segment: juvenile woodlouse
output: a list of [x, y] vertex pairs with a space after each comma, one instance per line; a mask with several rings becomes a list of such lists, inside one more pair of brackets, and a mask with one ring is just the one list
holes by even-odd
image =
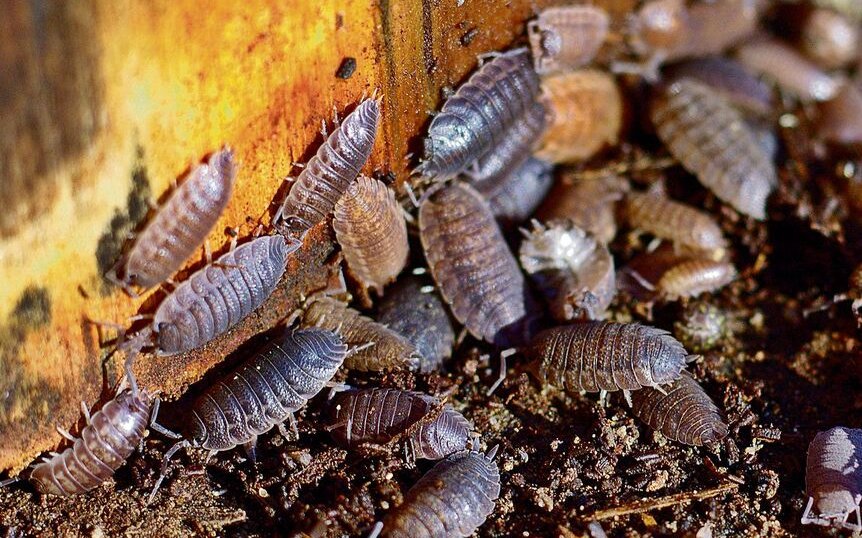
[[[862, 453], [862, 430], [842, 427], [835, 427], [829, 430], [818, 433], [810, 443], [807, 456], [806, 479], [806, 490], [808, 501], [801, 519], [802, 524], [815, 524], [850, 528], [859, 531], [862, 527], [859, 504], [862, 499], [862, 466], [859, 458]], [[852, 525], [846, 522], [854, 511], [856, 515], [856, 524]]]
[[377, 321], [403, 336], [415, 346], [422, 358], [418, 371], [425, 373], [438, 369], [443, 361], [451, 357], [455, 339], [455, 333], [444, 304], [433, 285], [428, 285], [426, 280], [414, 275], [402, 277], [390, 288], [378, 307]]
[[179, 270], [185, 261], [202, 245], [229, 201], [233, 188], [236, 172], [232, 149], [226, 147], [210, 157], [207, 163], [194, 167], [184, 182], [177, 188], [138, 236], [130, 250], [124, 255], [107, 275], [131, 295], [136, 295], [133, 290], [134, 286], [147, 289], [162, 283]]
[[538, 210], [537, 217], [541, 220], [546, 221], [567, 219], [577, 226], [593, 234], [597, 239], [606, 244], [611, 242], [617, 233], [616, 204], [630, 188], [628, 182], [617, 175], [609, 174], [594, 178], [577, 180], [572, 184], [567, 184], [566, 177], [555, 185]]
[[622, 124], [622, 99], [614, 78], [606, 72], [594, 69], [584, 69], [576, 71], [547, 77], [542, 80], [543, 97], [550, 118], [548, 127], [536, 153], [536, 157], [555, 163], [579, 161], [589, 158], [605, 146], [615, 144]]
[[522, 222], [528, 218], [544, 200], [554, 181], [552, 165], [542, 160], [530, 157], [518, 168], [497, 182], [483, 182], [476, 185], [476, 189], [487, 201], [492, 214], [504, 227]]
[[831, 99], [838, 91], [842, 82], [839, 78], [831, 76], [812, 63], [791, 47], [774, 39], [747, 43], [738, 49], [737, 55], [741, 62], [750, 69], [772, 80], [782, 89], [805, 101], [823, 101]]
[[547, 329], [539, 333], [529, 345], [528, 354], [534, 362], [537, 378], [554, 386], [572, 391], [598, 392], [603, 391], [634, 390], [667, 384], [679, 378], [689, 356], [681, 344], [666, 331], [656, 328], [635, 323], [625, 324], [602, 321], [591, 321]]
[[630, 225], [660, 238], [670, 240], [680, 245], [690, 247], [697, 250], [712, 251], [726, 247], [727, 243], [720, 228], [713, 218], [708, 214], [685, 204], [671, 200], [663, 194], [655, 191], [641, 193], [629, 192], [625, 200], [625, 214]]
[[806, 55], [821, 66], [827, 69], [835, 69], [846, 67], [859, 58], [860, 30], [858, 23], [853, 23], [844, 16], [829, 9], [814, 9], [805, 19], [802, 29], [801, 42], [802, 48]]
[[341, 302], [329, 297], [320, 297], [311, 301], [306, 307], [302, 318], [304, 326], [315, 326], [337, 332], [348, 345], [357, 347], [345, 361], [345, 368], [362, 371], [378, 371], [394, 369], [403, 369], [418, 370], [423, 361], [416, 348], [404, 337], [383, 325], [368, 318]]
[[367, 443], [384, 444], [404, 435], [411, 455], [418, 459], [439, 459], [465, 449], [471, 438], [472, 425], [459, 413], [451, 407], [428, 395], [416, 392], [385, 388], [340, 391], [329, 403], [329, 415], [326, 428], [339, 444], [349, 447]]
[[444, 179], [460, 173], [500, 141], [509, 127], [533, 104], [539, 91], [539, 79], [532, 67], [527, 49], [516, 49], [497, 55], [482, 65], [446, 102], [430, 124], [424, 144], [424, 162], [416, 169], [424, 175]]
[[274, 220], [276, 227], [282, 234], [300, 238], [312, 227], [325, 219], [334, 208], [338, 200], [356, 178], [370, 155], [375, 142], [380, 113], [379, 99], [371, 98], [361, 102], [328, 137], [292, 184], [289, 192]]
[[492, 512], [500, 491], [500, 480], [498, 467], [493, 460], [496, 453], [496, 447], [486, 455], [472, 451], [464, 451], [451, 455], [433, 467], [406, 493], [402, 504], [391, 511], [383, 521], [383, 537], [417, 538], [422, 537], [434, 538], [444, 536], [465, 538], [473, 534]]
[[711, 89], [693, 80], [684, 79], [667, 86], [653, 101], [651, 116], [659, 136], [676, 159], [718, 197], [742, 213], [761, 220], [766, 217], [766, 200], [778, 183], [775, 166], [759, 145], [737, 111]]
[[707, 303], [690, 303], [682, 312], [680, 320], [674, 324], [674, 333], [677, 339], [688, 349], [696, 353], [702, 353], [714, 348], [728, 334], [728, 323], [727, 314], [718, 307]]
[[633, 414], [649, 426], [671, 440], [694, 446], [714, 446], [727, 436], [728, 428], [718, 408], [698, 383], [685, 371], [680, 377], [660, 390], [649, 387], [631, 393]]
[[535, 20], [528, 22], [527, 27], [528, 36], [531, 46], [536, 71], [543, 75], [581, 67], [591, 62], [604, 42], [610, 22], [607, 12], [600, 8], [586, 5], [550, 7], [541, 11]]
[[684, 297], [695, 297], [703, 293], [715, 291], [725, 286], [734, 280], [737, 274], [734, 266], [728, 262], [703, 259], [691, 259], [682, 262], [672, 267], [663, 273], [656, 286], [657, 290], [664, 299], [672, 301]]
[[501, 232], [487, 204], [473, 188], [463, 184], [452, 184], [438, 190], [423, 202], [419, 210], [420, 237], [429, 267], [445, 301], [450, 305], [453, 315], [477, 338], [505, 347], [522, 342], [528, 335], [533, 317], [534, 302], [524, 277]]
[[341, 246], [349, 270], [364, 288], [373, 290], [380, 295], [386, 284], [393, 281], [406, 265], [409, 252], [406, 224], [401, 207], [396, 200], [395, 193], [379, 180], [360, 176], [347, 190], [335, 205], [333, 225], [338, 242]]

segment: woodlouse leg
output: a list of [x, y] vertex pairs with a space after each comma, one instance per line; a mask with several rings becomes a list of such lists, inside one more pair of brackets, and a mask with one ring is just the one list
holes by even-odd
[[409, 181], [405, 181], [403, 185], [414, 208], [419, 208], [420, 204], [419, 200], [416, 196], [414, 191]]
[[277, 426], [279, 433], [283, 438], [285, 441], [289, 441], [293, 438], [290, 436], [288, 431], [284, 423], [279, 423]]
[[88, 406], [85, 401], [81, 401], [81, 409], [83, 414], [85, 418], [86, 424], [89, 425], [91, 424], [91, 417], [90, 410]]
[[297, 422], [295, 417], [293, 413], [290, 413], [288, 416], [289, 423], [290, 421], [291, 430], [294, 434], [296, 439], [299, 439], [299, 432]]
[[55, 426], [57, 432], [63, 436], [66, 439], [74, 443], [76, 439], [69, 431], [59, 425]]
[[156, 482], [147, 500], [147, 504], [151, 504], [167, 473], [170, 460], [176, 452], [191, 445], [188, 440], [182, 440], [171, 447], [166, 453], [163, 459], [159, 477]]
[[499, 375], [497, 379], [494, 383], [489, 389], [487, 393], [488, 396], [491, 396], [494, 392], [504, 380], [507, 374], [507, 357], [508, 357], [516, 353], [516, 349], [508, 349], [500, 352], [500, 371]]
[[321, 133], [325, 140], [328, 136], [327, 129], [326, 127], [325, 120], [321, 120]]
[[[347, 358], [353, 355], [371, 347], [375, 345], [375, 342], [367, 342], [367, 343], [357, 346], [349, 350], [345, 356]], [[339, 335], [341, 332], [341, 323], [338, 328], [335, 332]]]
[[151, 414], [149, 425], [150, 428], [167, 437], [173, 439], [180, 439], [183, 437], [178, 433], [174, 432], [159, 424], [158, 425], [157, 419], [161, 401], [157, 396], [154, 401], [153, 408]]
[[368, 538], [378, 538], [383, 529], [383, 522], [379, 521], [377, 521], [368, 536]]
[[801, 518], [801, 524], [805, 525], [818, 522], [818, 518], [813, 518], [809, 517], [813, 503], [813, 497], [809, 496], [807, 504]]
[[257, 436], [253, 436], [251, 440], [246, 443], [242, 445], [245, 452], [248, 458], [252, 464], [256, 464], [256, 454]]
[[208, 240], [206, 240], [203, 246], [207, 265], [210, 265], [212, 262], [212, 253]]

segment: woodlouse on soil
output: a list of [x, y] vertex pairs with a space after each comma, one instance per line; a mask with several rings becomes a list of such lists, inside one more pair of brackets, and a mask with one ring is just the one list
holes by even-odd
[[669, 83], [686, 78], [693, 79], [709, 87], [715, 92], [720, 94], [729, 102], [742, 111], [751, 113], [761, 117], [768, 117], [774, 113], [774, 98], [771, 86], [750, 72], [738, 61], [731, 58], [715, 56], [685, 61], [667, 67], [663, 72], [665, 82]]
[[362, 101], [327, 138], [294, 181], [286, 198], [274, 219], [276, 228], [283, 234], [301, 239], [309, 229], [326, 218], [334, 208], [338, 200], [356, 178], [370, 156], [375, 142], [380, 113], [380, 99], [370, 98]]
[[422, 393], [386, 388], [341, 391], [331, 399], [328, 405], [329, 413], [325, 427], [339, 444], [350, 447], [362, 444], [385, 444], [404, 435], [410, 453], [414, 458], [439, 459], [465, 449], [471, 439], [472, 425], [448, 404], [444, 404], [435, 398]]
[[[805, 481], [808, 501], [801, 519], [802, 524], [813, 524], [851, 528], [858, 531], [862, 528], [862, 518], [859, 505], [862, 498], [862, 475], [860, 461], [862, 453], [862, 430], [842, 427], [835, 427], [826, 431], [819, 432], [811, 442], [808, 449]], [[846, 522], [854, 511], [856, 515], [856, 524], [852, 525]]]
[[607, 12], [600, 8], [586, 5], [577, 5], [546, 8], [540, 12], [536, 19], [526, 25], [536, 71], [540, 74], [547, 74], [580, 67], [591, 62], [604, 42], [610, 22]]
[[203, 243], [222, 213], [231, 196], [236, 175], [236, 167], [231, 149], [226, 147], [211, 156], [206, 164], [201, 164], [193, 168], [186, 179], [173, 193], [137, 237], [132, 247], [105, 276], [124, 288], [128, 294], [136, 296], [133, 286], [147, 289], [162, 283], [179, 270], [183, 264]]
[[504, 227], [522, 222], [528, 218], [544, 200], [554, 181], [553, 174], [553, 166], [539, 159], [530, 157], [518, 168], [505, 177], [495, 183], [483, 182], [476, 185], [476, 189], [487, 201], [493, 215]]
[[656, 286], [658, 293], [666, 300], [672, 301], [685, 297], [695, 297], [703, 293], [712, 292], [722, 288], [734, 280], [737, 275], [735, 267], [729, 262], [701, 259], [690, 259], [675, 265], [663, 273]]
[[534, 301], [520, 268], [509, 248], [487, 204], [473, 188], [463, 184], [452, 184], [436, 191], [423, 202], [419, 210], [419, 224], [421, 241], [430, 270], [445, 301], [450, 305], [453, 315], [477, 338], [505, 347], [524, 342], [528, 335], [534, 314]]
[[805, 101], [823, 101], [831, 99], [840, 88], [842, 81], [838, 78], [828, 74], [812, 63], [791, 47], [774, 39], [750, 42], [737, 49], [737, 56], [744, 65], [755, 72], [772, 80], [782, 89]]
[[697, 250], [712, 251], [726, 247], [727, 243], [720, 228], [711, 215], [688, 205], [674, 201], [656, 191], [641, 192], [629, 192], [625, 199], [625, 216], [632, 227], [648, 232], [657, 237], [670, 240], [682, 246], [690, 247]]
[[610, 174], [595, 178], [577, 180], [571, 185], [562, 180], [556, 184], [538, 210], [537, 217], [541, 220], [546, 221], [567, 219], [577, 226], [593, 234], [597, 239], [606, 244], [611, 242], [617, 233], [616, 204], [630, 188], [628, 182], [617, 175]]
[[728, 325], [727, 314], [718, 307], [710, 304], [700, 303], [690, 303], [683, 311], [680, 318], [674, 325], [674, 335], [686, 348], [696, 353], [702, 353], [714, 348], [728, 333]]

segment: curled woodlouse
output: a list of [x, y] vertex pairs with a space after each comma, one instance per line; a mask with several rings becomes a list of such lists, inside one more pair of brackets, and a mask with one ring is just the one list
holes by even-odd
[[680, 377], [660, 390], [649, 387], [631, 393], [633, 414], [669, 439], [693, 446], [715, 445], [727, 436], [728, 428], [718, 408], [698, 383], [686, 371]]
[[536, 71], [540, 74], [547, 74], [580, 67], [591, 62], [604, 42], [608, 29], [610, 20], [606, 11], [597, 7], [583, 5], [581, 6], [565, 6], [548, 8], [541, 11], [535, 20], [528, 22], [527, 29]]
[[676, 159], [718, 197], [743, 213], [758, 219], [765, 219], [766, 200], [777, 184], [777, 175], [774, 165], [759, 145], [737, 111], [707, 86], [689, 79], [683, 79], [665, 87], [653, 101], [651, 116], [659, 136]]
[[479, 68], [446, 102], [430, 124], [424, 144], [424, 161], [416, 170], [427, 176], [446, 178], [460, 173], [502, 139], [506, 131], [534, 102], [539, 90], [538, 77], [532, 67], [527, 49], [516, 49], [495, 56]]
[[707, 303], [698, 302], [687, 305], [680, 318], [674, 325], [674, 333], [677, 339], [688, 349], [696, 353], [701, 353], [714, 348], [726, 335], [728, 331], [728, 326], [727, 314], [718, 307]]
[[682, 203], [674, 201], [658, 191], [641, 192], [629, 192], [625, 199], [625, 214], [631, 226], [652, 234], [659, 238], [671, 240], [680, 245], [700, 250], [710, 251], [727, 247], [727, 243], [719, 226], [709, 214]]
[[816, 126], [818, 135], [825, 140], [841, 144], [852, 144], [862, 142], [862, 93], [862, 89], [858, 84], [846, 83], [834, 98], [818, 105], [818, 116]]
[[132, 287], [136, 286], [146, 289], [162, 283], [178, 270], [202, 244], [222, 213], [232, 193], [236, 172], [232, 149], [226, 147], [211, 156], [206, 164], [201, 164], [193, 168], [186, 179], [172, 194], [152, 219], [137, 237], [132, 247], [106, 276], [122, 286], [127, 293], [135, 295]]
[[788, 45], [774, 39], [749, 42], [738, 49], [737, 56], [744, 65], [755, 72], [772, 80], [782, 89], [804, 100], [823, 101], [831, 99], [838, 91], [842, 82], [839, 78], [826, 73]]
[[361, 102], [327, 138], [293, 183], [275, 219], [276, 228], [283, 234], [301, 238], [311, 227], [324, 220], [334, 208], [338, 200], [356, 178], [370, 155], [375, 142], [380, 113], [379, 99], [370, 98]]
[[537, 217], [544, 221], [567, 219], [577, 226], [591, 233], [600, 241], [607, 244], [616, 236], [617, 229], [616, 204], [629, 189], [629, 184], [625, 179], [613, 174], [609, 174], [594, 178], [578, 180], [572, 184], [568, 184], [565, 177], [555, 185], [538, 210]]
[[379, 180], [360, 176], [347, 190], [335, 205], [333, 227], [350, 271], [363, 287], [381, 293], [385, 285], [394, 280], [406, 265], [409, 252], [406, 225], [402, 209], [396, 200], [394, 192]]
[[341, 302], [329, 297], [320, 297], [311, 301], [306, 307], [303, 316], [303, 325], [308, 326], [315, 326], [335, 331], [351, 346], [357, 346], [353, 353], [345, 360], [345, 367], [352, 370], [369, 371], [377, 371], [395, 369], [404, 369], [417, 370], [423, 361], [414, 345], [401, 335], [383, 325], [368, 318]]
[[583, 69], [576, 71], [547, 77], [542, 80], [543, 97], [550, 118], [548, 127], [536, 153], [536, 157], [555, 163], [577, 161], [589, 158], [605, 146], [615, 144], [622, 124], [622, 99], [618, 88], [612, 76], [605, 72], [594, 69]]
[[501, 346], [507, 346], [523, 342], [528, 335], [533, 317], [534, 302], [523, 275], [502, 234], [487, 204], [473, 188], [463, 184], [453, 184], [439, 189], [423, 202], [419, 210], [420, 237], [429, 267], [445, 301], [450, 305], [453, 315], [476, 337]]
[[471, 438], [472, 425], [459, 413], [450, 406], [428, 395], [416, 392], [385, 388], [340, 391], [329, 403], [329, 414], [326, 427], [337, 442], [348, 447], [367, 443], [384, 444], [404, 435], [411, 454], [416, 458], [439, 459], [465, 449]]
[[801, 39], [802, 48], [808, 57], [826, 69], [835, 69], [847, 66], [859, 57], [860, 31], [858, 23], [851, 22], [845, 16], [828, 9], [815, 9], [806, 18], [803, 24]]
[[566, 321], [581, 317], [595, 319], [602, 316], [612, 301], [616, 290], [613, 258], [605, 245], [595, 240], [591, 235], [567, 221], [552, 221], [546, 225], [534, 220], [532, 229], [523, 231], [525, 239], [521, 244], [519, 258], [524, 269], [545, 297], [554, 318], [559, 321]]
[[383, 537], [467, 537], [473, 534], [492, 512], [500, 490], [499, 469], [493, 460], [496, 453], [495, 447], [486, 455], [472, 451], [464, 451], [451, 455], [433, 467], [405, 494], [404, 502], [389, 513], [383, 521]]
[[483, 182], [476, 185], [476, 189], [484, 196], [494, 217], [504, 226], [522, 222], [528, 218], [544, 200], [554, 181], [552, 165], [542, 160], [530, 157], [516, 170], [500, 180], [495, 182]]
[[388, 291], [378, 307], [377, 321], [403, 336], [415, 346], [422, 358], [419, 368], [420, 372], [426, 373], [438, 369], [444, 360], [451, 357], [455, 339], [455, 333], [445, 307], [436, 290], [428, 281], [416, 276], [410, 275], [399, 279]]
[[[808, 501], [801, 519], [801, 524], [812, 524], [846, 527], [858, 530], [862, 529], [862, 518], [859, 506], [862, 499], [862, 466], [859, 459], [862, 454], [862, 430], [842, 427], [835, 427], [829, 430], [817, 433], [808, 448], [806, 472], [806, 490]], [[852, 525], [846, 522], [854, 511], [856, 515], [856, 524]]]
[[766, 83], [746, 69], [741, 63], [734, 59], [725, 57], [711, 56], [703, 58], [685, 61], [669, 66], [664, 71], [665, 81], [670, 83], [685, 78], [693, 79], [709, 87], [742, 111], [752, 113], [762, 117], [767, 117], [774, 113], [774, 100], [772, 88]]
[[666, 300], [676, 300], [682, 297], [695, 297], [703, 293], [716, 291], [733, 281], [737, 275], [735, 268], [732, 264], [728, 262], [703, 259], [691, 259], [682, 262], [672, 267], [663, 273], [656, 286], [659, 293]]
[[624, 324], [604, 321], [591, 321], [547, 329], [539, 333], [531, 342], [528, 353], [534, 362], [536, 374], [539, 379], [559, 388], [575, 391], [597, 392], [602, 391], [631, 390], [667, 384], [679, 378], [689, 356], [681, 344], [666, 331], [637, 323]]

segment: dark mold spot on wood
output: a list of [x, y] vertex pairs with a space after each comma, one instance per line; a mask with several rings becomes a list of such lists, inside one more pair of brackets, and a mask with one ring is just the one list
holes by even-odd
[[336, 77], [340, 79], [349, 79], [354, 73], [356, 69], [357, 63], [355, 58], [351, 57], [345, 57], [341, 63], [336, 73]]
[[49, 293], [47, 289], [42, 287], [30, 286], [25, 289], [19, 299], [12, 313], [13, 321], [22, 327], [35, 328], [47, 325], [51, 319], [51, 302]]
[[470, 45], [477, 36], [479, 32], [478, 28], [472, 27], [465, 32], [460, 38], [460, 42], [462, 46], [466, 47]]

